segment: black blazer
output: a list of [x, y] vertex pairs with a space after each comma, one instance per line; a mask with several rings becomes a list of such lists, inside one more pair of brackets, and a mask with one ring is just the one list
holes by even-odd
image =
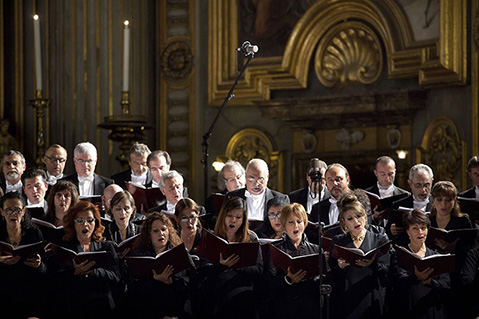
[[[111, 179], [117, 184], [124, 189], [126, 189], [126, 183], [124, 182], [130, 182], [131, 180], [131, 169], [127, 169], [127, 170], [122, 171], [111, 176]], [[152, 176], [149, 170], [147, 172], [146, 180], [144, 185], [150, 185], [151, 188], [152, 179]]]
[[473, 198], [477, 197], [476, 196], [475, 191], [475, 186], [471, 188], [458, 194], [458, 197]]
[[320, 216], [320, 222], [322, 222], [326, 225], [330, 225], [329, 218], [329, 212], [331, 204], [329, 200], [329, 198], [327, 198], [314, 205], [313, 206], [311, 212], [308, 217], [309, 221], [317, 223], [318, 221], [318, 212]]
[[[306, 187], [290, 192], [289, 195], [288, 194], [291, 203], [300, 203], [306, 210], [307, 208], [308, 192], [308, 187]], [[330, 194], [327, 188], [325, 187], [324, 186], [324, 191], [325, 191], [323, 200], [330, 198]]]
[[[103, 195], [104, 189], [109, 185], [114, 183], [114, 181], [113, 180], [103, 176], [93, 173], [94, 177], [93, 188], [93, 194], [96, 195]], [[62, 178], [62, 180], [67, 180], [72, 182], [77, 188], [79, 192], [79, 182], [78, 175], [79, 174], [75, 173]]]

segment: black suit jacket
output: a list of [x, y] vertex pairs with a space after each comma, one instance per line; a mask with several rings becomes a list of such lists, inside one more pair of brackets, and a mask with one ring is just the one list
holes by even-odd
[[317, 223], [318, 221], [318, 212], [319, 214], [320, 222], [322, 222], [326, 225], [330, 225], [329, 218], [329, 212], [331, 204], [329, 200], [329, 198], [327, 198], [314, 205], [313, 206], [311, 212], [308, 217], [309, 221]]
[[[288, 195], [266, 188], [265, 191], [265, 196], [263, 220], [264, 221], [268, 219], [267, 214], [267, 205], [268, 201], [274, 197], [283, 197], [286, 202], [289, 203], [290, 201]], [[246, 193], [246, 188], [240, 188], [242, 189], [235, 190], [227, 193], [226, 196], [227, 198], [238, 197], [242, 198], [246, 201], [245, 191]], [[262, 222], [257, 222], [255, 221], [254, 223], [250, 222], [251, 228], [252, 230], [259, 228], [262, 224]]]
[[[131, 180], [131, 169], [126, 169], [128, 170], [122, 171], [111, 176], [111, 179], [113, 179], [115, 183], [119, 185], [121, 187], [126, 190], [126, 183], [124, 182], [130, 182]], [[152, 179], [152, 176], [149, 170], [147, 172], [146, 180], [144, 185], [150, 185], [151, 188]]]
[[474, 198], [476, 197], [475, 190], [475, 186], [471, 188], [458, 194], [458, 197], [470, 198]]
[[[103, 176], [93, 173], [94, 177], [93, 186], [93, 194], [96, 195], [103, 195], [104, 189], [109, 185], [114, 183], [114, 181], [113, 180]], [[79, 192], [79, 182], [78, 175], [79, 174], [75, 173], [62, 178], [62, 180], [67, 180], [72, 182], [77, 188]]]
[[[307, 187], [296, 190], [288, 194], [291, 203], [298, 203], [302, 205], [306, 210], [307, 208], [307, 203], [309, 194], [308, 193], [308, 187]], [[324, 190], [325, 192], [323, 200], [328, 199], [330, 198], [330, 194], [326, 187], [325, 188]]]

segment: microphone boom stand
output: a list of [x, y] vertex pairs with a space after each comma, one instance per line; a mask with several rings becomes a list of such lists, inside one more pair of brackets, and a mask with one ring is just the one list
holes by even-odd
[[233, 85], [225, 99], [222, 105], [212, 123], [209, 129], [203, 136], [203, 141], [202, 145], [203, 149], [203, 158], [202, 162], [204, 171], [204, 181], [205, 199], [205, 203], [208, 196], [208, 159], [209, 153], [208, 155], [209, 140], [212, 134], [215, 125], [221, 113], [227, 104], [234, 96], [233, 92], [239, 82], [239, 80], [243, 74], [251, 60], [254, 56], [254, 52], [250, 52], [246, 54], [248, 58], [246, 62], [243, 66], [238, 75]]
[[[323, 225], [325, 224], [320, 220], [321, 212], [321, 207], [318, 202], [318, 234], [319, 242], [318, 240], [319, 248], [319, 288], [320, 292], [319, 299], [320, 297], [319, 304], [320, 302], [319, 313], [319, 318], [322, 319], [323, 317], [323, 309], [326, 308], [326, 319], [330, 318], [329, 317], [329, 298], [332, 290], [331, 286], [327, 284], [323, 284], [323, 275], [325, 272], [323, 268], [323, 261], [324, 255], [322, 241]], [[316, 196], [320, 196], [321, 192], [317, 191]], [[315, 184], [320, 182], [316, 181]], [[325, 297], [326, 299], [326, 306], [325, 303]], [[321, 180], [321, 178], [318, 179]]]

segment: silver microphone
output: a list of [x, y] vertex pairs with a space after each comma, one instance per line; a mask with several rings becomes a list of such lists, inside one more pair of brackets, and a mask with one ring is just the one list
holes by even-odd
[[246, 56], [253, 55], [258, 52], [259, 48], [257, 45], [253, 45], [248, 41], [246, 41], [236, 50], [241, 52]]

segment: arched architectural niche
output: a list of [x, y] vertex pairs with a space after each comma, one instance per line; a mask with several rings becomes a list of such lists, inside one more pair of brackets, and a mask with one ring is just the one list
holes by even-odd
[[[314, 52], [327, 32], [337, 25], [353, 22], [365, 26], [374, 32], [384, 47], [385, 57], [389, 78], [417, 78], [420, 85], [424, 87], [439, 87], [466, 84], [467, 76], [467, 5], [465, 1], [458, 2], [454, 0], [439, 0], [439, 38], [425, 41], [414, 41], [407, 17], [394, 0], [330, 0], [317, 2], [308, 9], [295, 26], [286, 45], [283, 56], [263, 57], [259, 52], [246, 71], [236, 90], [235, 99], [230, 102], [235, 105], [250, 105], [262, 101], [269, 101], [271, 97], [271, 90], [306, 88], [310, 62]], [[229, 1], [211, 0], [209, 8], [210, 22], [209, 95], [209, 102], [214, 105], [220, 105], [236, 78], [236, 49], [240, 43], [238, 29], [241, 21], [238, 14], [240, 0]]]
[[467, 187], [467, 176], [466, 172], [467, 162], [467, 145], [465, 141], [461, 139], [455, 123], [449, 119], [441, 117], [434, 120], [429, 124], [425, 132], [421, 145], [416, 152], [417, 163], [423, 163], [428, 165], [433, 169], [435, 181], [445, 180], [453, 182], [459, 191]]
[[411, 31], [408, 26], [407, 20], [395, 2], [390, 0], [382, 0], [378, 1], [370, 0], [352, 0], [348, 1], [319, 1], [308, 10], [294, 29], [284, 53], [282, 67], [297, 78], [302, 87], [306, 87], [310, 62], [314, 50], [331, 28], [354, 20], [357, 25], [369, 26], [378, 36], [384, 47], [388, 61], [389, 75], [394, 73], [394, 64], [391, 60], [394, 53], [409, 46], [412, 41]]
[[273, 189], [280, 191], [283, 191], [284, 186], [283, 175], [283, 160], [281, 152], [275, 150], [271, 139], [263, 132], [257, 129], [252, 128], [248, 128], [238, 131], [229, 141], [226, 150], [225, 157], [240, 162], [245, 168], [249, 161], [254, 158], [260, 158], [266, 161], [268, 165], [270, 174], [268, 186]]

